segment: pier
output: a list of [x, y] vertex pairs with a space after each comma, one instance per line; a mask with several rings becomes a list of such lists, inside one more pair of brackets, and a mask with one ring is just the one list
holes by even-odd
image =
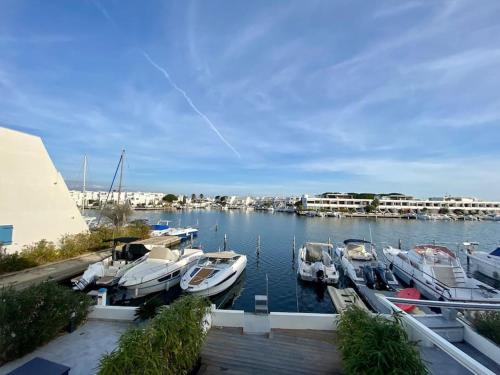
[[[19, 290], [24, 289], [30, 286], [47, 280], [60, 281], [68, 279], [86, 270], [89, 265], [110, 257], [112, 253], [112, 249], [108, 249], [86, 254], [76, 257], [31, 268], [16, 272], [0, 275], [0, 288], [7, 287], [12, 287]], [[137, 243], [149, 244], [168, 247], [174, 246], [180, 243], [180, 238], [172, 236], [162, 236], [134, 242]]]

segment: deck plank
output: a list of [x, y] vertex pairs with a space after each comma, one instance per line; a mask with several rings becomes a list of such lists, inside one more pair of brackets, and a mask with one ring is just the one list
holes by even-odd
[[238, 375], [243, 374], [338, 374], [342, 373], [340, 357], [335, 344], [335, 333], [326, 331], [274, 330], [269, 335], [243, 334], [239, 331], [233, 329], [219, 328], [212, 328], [207, 337], [202, 353], [202, 363], [199, 374], [203, 375], [218, 374], [222, 373]]

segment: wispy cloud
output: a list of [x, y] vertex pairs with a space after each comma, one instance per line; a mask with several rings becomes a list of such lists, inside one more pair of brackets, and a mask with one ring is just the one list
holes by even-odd
[[204, 121], [226, 146], [239, 158], [241, 158], [240, 154], [226, 139], [220, 132], [210, 119], [201, 111], [198, 108], [184, 90], [179, 87], [172, 79], [167, 70], [158, 65], [145, 51], [141, 51], [143, 55], [150, 64], [155, 68], [162, 73], [171, 86], [182, 95], [188, 104]]

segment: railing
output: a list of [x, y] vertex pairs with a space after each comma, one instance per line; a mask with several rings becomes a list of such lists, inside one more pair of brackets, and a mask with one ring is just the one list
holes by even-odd
[[500, 310], [500, 303], [476, 302], [460, 302], [444, 301], [422, 300], [418, 300], [395, 297], [386, 297], [387, 300], [393, 303], [409, 304], [423, 306], [434, 307], [453, 308], [465, 310], [498, 311]]
[[[486, 375], [493, 375], [496, 374], [480, 363], [459, 349], [454, 345], [436, 333], [413, 317], [402, 310], [391, 302], [388, 298], [376, 292], [376, 296], [384, 306], [395, 312], [399, 313], [404, 323], [416, 332], [424, 337], [446, 353], [471, 372], [475, 374]], [[442, 304], [446, 304], [447, 302], [432, 301]], [[410, 300], [412, 304], [420, 301], [416, 301]]]

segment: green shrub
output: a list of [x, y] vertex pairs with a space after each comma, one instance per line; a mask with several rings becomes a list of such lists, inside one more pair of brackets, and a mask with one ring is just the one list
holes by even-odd
[[164, 301], [161, 297], [157, 295], [140, 305], [137, 309], [135, 315], [135, 320], [145, 320], [153, 318], [158, 312], [160, 308], [164, 305]]
[[73, 324], [79, 324], [85, 319], [91, 300], [87, 295], [75, 292], [65, 287], [57, 285], [53, 282], [45, 282], [20, 291], [9, 288], [0, 289], [0, 364], [12, 360], [32, 351], [39, 346], [49, 341], [59, 334], [69, 323], [74, 312]]
[[498, 345], [500, 345], [500, 312], [490, 311], [486, 311], [484, 312], [478, 312], [473, 316], [472, 321], [473, 325], [478, 332], [482, 335], [488, 338], [494, 342]]
[[22, 256], [16, 253], [9, 255], [0, 255], [0, 274], [18, 271], [36, 266], [37, 263]]
[[342, 360], [342, 364], [347, 374], [369, 374], [374, 375], [381, 374], [426, 374], [427, 370], [421, 360], [415, 344], [410, 342], [406, 333], [401, 326], [399, 315], [395, 314], [392, 319], [387, 319], [379, 315], [372, 315], [354, 306], [342, 313], [338, 325], [337, 333]]
[[162, 308], [156, 317], [152, 319], [146, 327], [142, 329], [135, 328], [127, 331], [120, 338], [118, 347], [113, 352], [106, 354], [101, 358], [99, 366], [99, 374], [104, 375], [126, 374], [131, 375], [148, 374], [153, 375], [168, 374], [188, 374], [195, 366], [200, 355], [204, 339], [206, 334], [203, 329], [204, 318], [209, 310], [209, 303], [206, 299], [202, 299], [191, 296], [184, 296], [166, 308]]

